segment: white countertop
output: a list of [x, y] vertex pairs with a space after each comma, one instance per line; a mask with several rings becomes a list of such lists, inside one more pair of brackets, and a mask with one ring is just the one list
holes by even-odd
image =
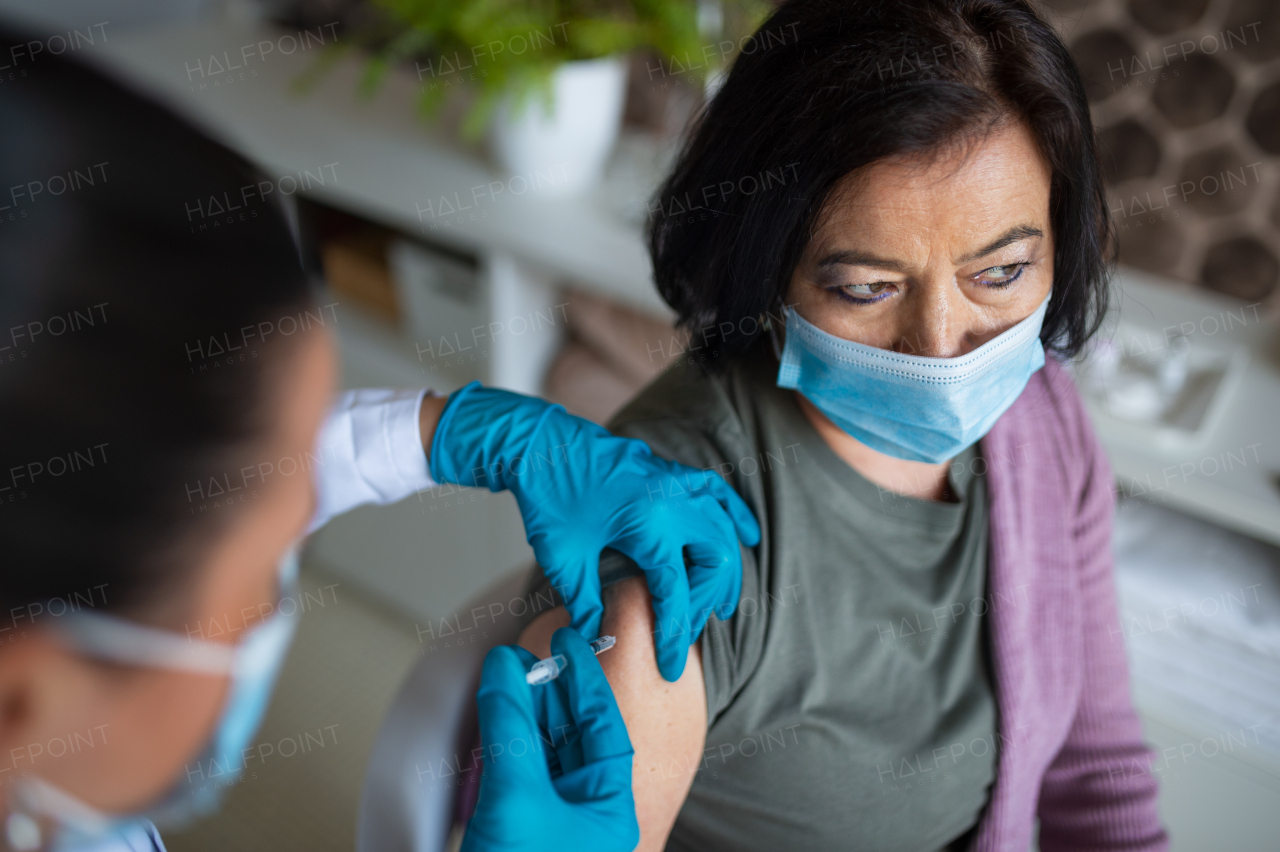
[[1269, 542], [1280, 544], [1280, 368], [1280, 332], [1262, 318], [1261, 309], [1202, 290], [1188, 288], [1131, 270], [1122, 270], [1120, 315], [1125, 322], [1149, 330], [1157, 343], [1187, 323], [1195, 325], [1189, 339], [1215, 345], [1237, 345], [1247, 350], [1249, 362], [1242, 381], [1228, 399], [1223, 416], [1201, 445], [1182, 449], [1162, 448], [1156, 441], [1126, 429], [1109, 429], [1104, 418], [1095, 417], [1102, 440], [1106, 445], [1118, 480], [1127, 493], [1170, 506]]

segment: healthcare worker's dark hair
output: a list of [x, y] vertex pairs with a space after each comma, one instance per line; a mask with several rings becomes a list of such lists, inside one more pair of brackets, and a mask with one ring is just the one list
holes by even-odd
[[1065, 45], [1029, 3], [1018, 0], [791, 0], [782, 5], [743, 46], [724, 83], [700, 115], [674, 169], [651, 203], [648, 240], [658, 288], [713, 369], [760, 334], [761, 316], [776, 316], [800, 257], [837, 181], [860, 168], [894, 155], [929, 155], [953, 144], [973, 141], [1009, 118], [1026, 122], [1051, 170], [1050, 216], [1055, 240], [1054, 285], [1041, 339], [1062, 357], [1075, 355], [1105, 314], [1114, 244], [1089, 110], [1079, 72]]
[[271, 432], [266, 402], [275, 368], [296, 346], [298, 317], [313, 301], [289, 222], [268, 183], [246, 162], [165, 109], [78, 63], [29, 49], [32, 40], [0, 29], [0, 53], [12, 66], [0, 88], [0, 641], [71, 609], [137, 610], [181, 586], [227, 513], [212, 510], [198, 490], [251, 462]]

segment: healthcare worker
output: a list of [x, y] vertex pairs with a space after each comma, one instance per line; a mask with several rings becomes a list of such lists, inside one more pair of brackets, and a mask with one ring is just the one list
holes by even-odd
[[0, 32], [0, 56], [11, 64], [0, 87], [0, 560], [0, 842], [14, 850], [162, 850], [155, 823], [177, 825], [216, 806], [221, 787], [191, 780], [195, 761], [234, 776], [242, 769], [296, 624], [281, 605], [295, 590], [298, 540], [329, 517], [361, 503], [391, 502], [437, 482], [513, 491], [537, 559], [560, 589], [574, 621], [552, 640], [571, 665], [551, 684], [531, 688], [524, 678], [534, 659], [521, 649], [499, 647], [486, 660], [478, 699], [487, 770], [464, 844], [467, 849], [631, 850], [639, 838], [631, 792], [631, 745], [607, 682], [587, 643], [600, 629], [598, 555], [607, 546], [628, 554], [645, 570], [655, 601], [657, 653], [664, 676], [675, 680], [709, 613], [727, 617], [737, 602], [741, 575], [738, 541], [754, 546], [759, 530], [746, 507], [718, 476], [675, 464], [545, 402], [472, 384], [449, 396], [364, 390], [331, 400], [336, 371], [331, 312], [316, 304], [301, 264], [295, 225], [250, 166], [166, 111], [126, 91], [97, 72], [33, 49], [34, 40]]

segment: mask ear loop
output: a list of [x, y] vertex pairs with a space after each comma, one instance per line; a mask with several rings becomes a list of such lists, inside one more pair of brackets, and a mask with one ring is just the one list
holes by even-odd
[[74, 650], [86, 656], [118, 664], [152, 667], [206, 674], [229, 674], [233, 672], [236, 659], [236, 646], [185, 637], [177, 633], [140, 624], [103, 613], [81, 610], [58, 625], [60, 636]]
[[[782, 354], [782, 346], [778, 338], [777, 330], [773, 321], [773, 315], [767, 312], [765, 313], [765, 324], [768, 329], [772, 346], [776, 358], [781, 362]], [[785, 305], [779, 311], [785, 311]]]
[[4, 826], [7, 848], [19, 852], [38, 852], [55, 848], [60, 823], [66, 824], [83, 833], [93, 837], [105, 837], [111, 830], [113, 823], [110, 817], [37, 776], [29, 776], [19, 780], [10, 797], [9, 810]]

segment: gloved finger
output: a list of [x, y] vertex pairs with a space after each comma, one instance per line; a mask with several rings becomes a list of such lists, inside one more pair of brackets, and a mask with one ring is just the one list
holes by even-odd
[[489, 651], [484, 662], [480, 687], [477, 695], [482, 745], [486, 771], [499, 786], [535, 791], [550, 786], [550, 778], [536, 720], [532, 689], [525, 679], [527, 669], [516, 649], [506, 646], [497, 646]]
[[761, 534], [757, 520], [748, 505], [728, 483], [717, 475], [708, 479], [708, 486], [711, 493], [729, 515], [734, 525], [739, 539], [748, 547], [754, 547], [759, 544]]
[[610, 839], [609, 845], [591, 845], [592, 852], [603, 852], [610, 849], [620, 852], [630, 852], [638, 846], [639, 834], [635, 821], [635, 807], [631, 789], [633, 755], [627, 754], [583, 764], [578, 768], [552, 780], [553, 786], [563, 800], [574, 805], [585, 805], [589, 808], [590, 817], [580, 811], [576, 815], [585, 823], [589, 820], [604, 829], [603, 834]]
[[537, 655], [517, 645], [508, 646], [518, 657], [525, 666], [526, 672], [538, 661]]
[[[589, 764], [620, 756], [634, 753], [625, 725], [611, 688], [600, 664], [587, 641], [571, 628], [561, 628], [554, 633], [551, 642], [552, 653], [564, 654], [570, 663], [560, 678], [567, 693], [571, 714], [580, 734], [584, 763]], [[628, 787], [631, 781], [629, 772], [624, 781]]]
[[[548, 747], [547, 759], [552, 780], [558, 772], [566, 768], [566, 749], [576, 742], [576, 732], [573, 726], [566, 693], [556, 686], [557, 680], [547, 685], [540, 685], [532, 688], [533, 714], [545, 747]], [[509, 646], [519, 657], [527, 673], [539, 659], [536, 655], [518, 646]], [[570, 750], [567, 769], [580, 764], [580, 760], [574, 761]]]
[[710, 614], [714, 613], [722, 620], [727, 620], [735, 611], [741, 592], [742, 575], [741, 556], [736, 542], [732, 544], [717, 540], [692, 542], [685, 545], [684, 554], [688, 563], [688, 580], [690, 588], [690, 619], [693, 625], [692, 635], [697, 637]]
[[603, 610], [599, 574], [599, 553], [595, 552], [584, 558], [574, 559], [565, 554], [548, 554], [545, 562], [540, 556], [539, 563], [569, 612], [572, 626], [591, 641], [598, 637]]
[[613, 545], [634, 560], [644, 573], [652, 601], [655, 618], [654, 642], [657, 665], [664, 679], [671, 682], [679, 679], [684, 669], [690, 637], [689, 606], [689, 580], [679, 537], [673, 536], [668, 540], [639, 542], [620, 542]]
[[706, 610], [710, 608], [722, 619], [727, 619], [735, 610], [741, 585], [741, 548], [729, 516], [708, 489], [696, 494], [691, 501], [698, 511], [690, 513], [690, 519], [682, 524], [677, 537], [685, 546], [684, 555], [688, 568], [690, 591], [690, 617], [695, 626], [692, 635], [697, 636], [708, 614]]

